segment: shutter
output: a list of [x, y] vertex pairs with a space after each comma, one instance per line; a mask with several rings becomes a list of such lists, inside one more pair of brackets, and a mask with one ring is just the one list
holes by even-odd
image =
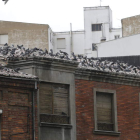
[[68, 109], [69, 109], [68, 107], [69, 103], [68, 98], [69, 100], [68, 95], [68, 86], [59, 84], [55, 85], [53, 87], [53, 102], [54, 114], [59, 115], [68, 115], [66, 116], [70, 115], [67, 113], [69, 112]]
[[40, 113], [52, 114], [52, 85], [47, 83], [40, 83], [40, 87], [39, 91], [40, 97]]
[[60, 49], [65, 49], [66, 47], [66, 42], [65, 38], [57, 38], [57, 48]]
[[107, 123], [112, 123], [112, 94], [105, 93], [101, 93], [97, 92], [97, 120], [98, 122]]

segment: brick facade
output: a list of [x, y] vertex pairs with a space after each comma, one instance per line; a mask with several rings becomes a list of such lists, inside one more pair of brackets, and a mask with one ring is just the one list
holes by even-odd
[[[35, 81], [19, 80], [7, 78], [0, 78], [0, 108], [3, 112], [0, 117], [1, 117], [1, 136], [2, 140], [31, 140], [32, 138], [32, 93], [34, 89]], [[36, 92], [34, 96], [35, 98], [35, 122], [36, 136], [36, 140], [38, 139], [38, 135], [37, 112], [37, 94]]]
[[[139, 140], [140, 129], [139, 104], [139, 99], [140, 87], [121, 84], [116, 84], [104, 82], [100, 82], [85, 80], [77, 79], [75, 80], [76, 92], [76, 112], [77, 132], [77, 140]], [[118, 132], [121, 132], [120, 136], [115, 136], [97, 135], [93, 134], [94, 128], [94, 101], [93, 96], [94, 98], [93, 88], [116, 90], [117, 102], [117, 112], [118, 128]]]

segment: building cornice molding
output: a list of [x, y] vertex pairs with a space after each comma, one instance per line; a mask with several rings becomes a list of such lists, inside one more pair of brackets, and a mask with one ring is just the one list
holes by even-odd
[[10, 59], [8, 62], [8, 67], [13, 68], [20, 67], [22, 70], [23, 68], [26, 69], [24, 68], [34, 67], [46, 69], [53, 70], [65, 71], [69, 72], [74, 73], [77, 68], [79, 63], [74, 61], [64, 60], [58, 59], [46, 58], [36, 57], [32, 57], [34, 58], [29, 58], [22, 60], [23, 59], [18, 59], [13, 61], [13, 60], [11, 61]]
[[140, 77], [133, 75], [124, 74], [114, 73], [100, 71], [87, 69], [82, 69], [78, 68], [75, 73], [75, 79], [89, 80], [91, 81], [104, 82], [118, 84], [129, 85], [136, 86], [140, 86]]

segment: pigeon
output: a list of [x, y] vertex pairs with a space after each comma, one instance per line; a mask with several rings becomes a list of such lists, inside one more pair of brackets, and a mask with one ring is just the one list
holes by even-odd
[[67, 55], [69, 54], [60, 50], [60, 53], [64, 53], [62, 54]]
[[64, 115], [68, 115], [66, 113], [63, 112], [60, 114]]
[[7, 42], [6, 44], [5, 42], [4, 46], [8, 46]]
[[[54, 54], [52, 49], [51, 48], [49, 54], [47, 50], [48, 49], [42, 49], [35, 47], [31, 49], [30, 48], [26, 48], [22, 45], [17, 45], [17, 47], [14, 47], [14, 45], [10, 46], [6, 43], [3, 47], [0, 47], [0, 60], [7, 61], [7, 60], [14, 61], [20, 59], [24, 60], [28, 60], [29, 57], [48, 58], [57, 59], [61, 59], [65, 61], [73, 61], [78, 63], [79, 64], [78, 67], [81, 68], [89, 69], [94, 70], [108, 72], [113, 72], [122, 74], [139, 75], [140, 77], [140, 67], [136, 67], [127, 63], [125, 63], [121, 61], [116, 61], [116, 62], [105, 60], [102, 61], [100, 58], [93, 58], [95, 57], [88, 58], [85, 56], [78, 54], [76, 56], [74, 52], [72, 52], [70, 57], [68, 54], [68, 53], [61, 50], [55, 54]], [[18, 68], [14, 71], [17, 73], [19, 73], [20, 68]], [[1, 68], [0, 66], [0, 70], [4, 70]], [[10, 71], [8, 70], [4, 69], [7, 71]], [[27, 78], [29, 76], [28, 74]]]
[[21, 68], [18, 68], [14, 69], [14, 71], [18, 73], [20, 69]]

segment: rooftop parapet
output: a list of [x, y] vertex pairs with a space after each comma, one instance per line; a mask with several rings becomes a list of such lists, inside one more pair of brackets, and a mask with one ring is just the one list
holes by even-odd
[[24, 48], [23, 45], [15, 47], [13, 46], [9, 46], [6, 44], [5, 46], [0, 48], [0, 59], [7, 62], [13, 62], [16, 66], [16, 64], [18, 61], [23, 62], [22, 65], [26, 65], [25, 64], [27, 60], [36, 61], [36, 63], [39, 61], [45, 64], [45, 62], [51, 63], [51, 65], [56, 66], [59, 64], [57, 63], [61, 63], [61, 67], [65, 68], [65, 67], [69, 65], [69, 70], [72, 66], [77, 67], [78, 65], [78, 69], [85, 69], [95, 71], [101, 71], [105, 73], [114, 73], [124, 75], [128, 75], [134, 77], [140, 77], [140, 67], [136, 67], [127, 63], [125, 63], [118, 61], [114, 62], [105, 60], [103, 61], [97, 58], [87, 58], [87, 56], [84, 56], [80, 55], [76, 56], [73, 52], [71, 56], [70, 56], [65, 52], [61, 51], [54, 54], [52, 49], [49, 53], [46, 49], [44, 50], [37, 48], [29, 49]]

